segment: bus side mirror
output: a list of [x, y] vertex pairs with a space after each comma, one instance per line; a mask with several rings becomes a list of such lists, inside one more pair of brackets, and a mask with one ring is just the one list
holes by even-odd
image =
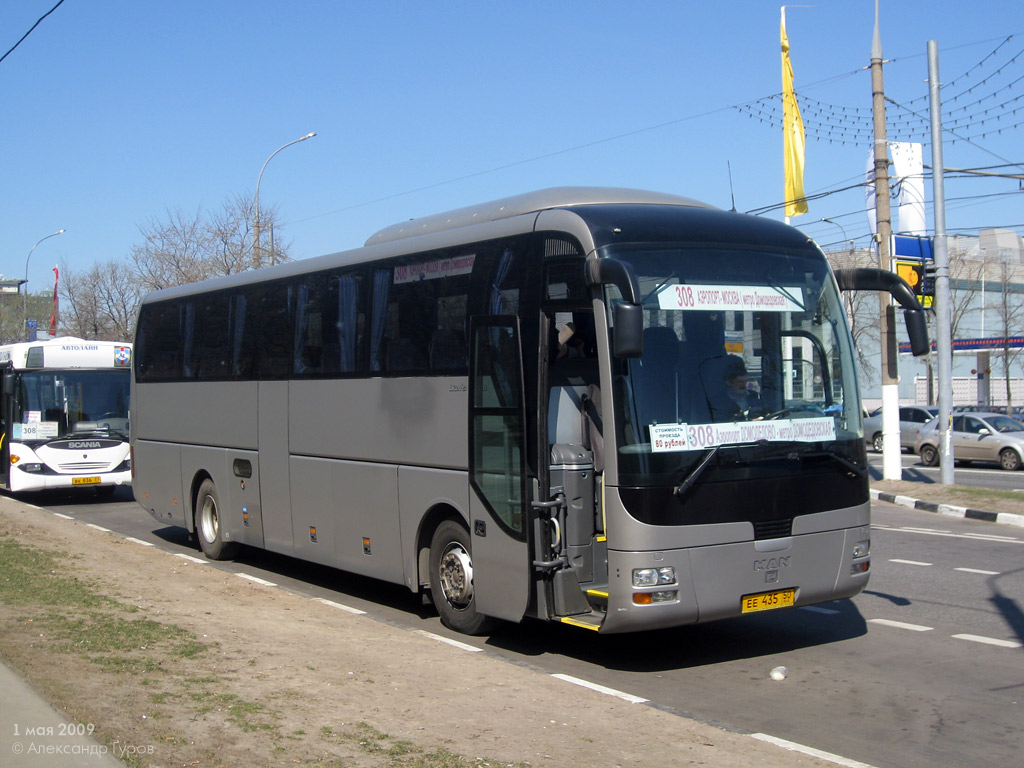
[[641, 305], [618, 300], [613, 306], [613, 320], [614, 326], [613, 351], [614, 357], [625, 358], [637, 358], [643, 355], [643, 314]]
[[847, 268], [834, 270], [838, 286], [841, 291], [858, 290], [888, 291], [904, 309], [905, 321], [910, 339], [912, 354], [917, 357], [927, 354], [931, 351], [924, 311], [909, 285], [899, 276], [891, 272], [875, 268]]
[[930, 344], [924, 310], [904, 309], [904, 316], [905, 323], [910, 341], [911, 349], [913, 356], [918, 357], [928, 354], [930, 350]]

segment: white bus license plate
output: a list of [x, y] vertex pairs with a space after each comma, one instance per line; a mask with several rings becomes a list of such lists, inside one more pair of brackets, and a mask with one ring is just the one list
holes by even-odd
[[72, 485], [79, 485], [96, 484], [100, 483], [100, 477], [73, 477], [72, 480]]
[[742, 600], [741, 612], [744, 613], [768, 610], [794, 606], [796, 588], [787, 589], [744, 596]]

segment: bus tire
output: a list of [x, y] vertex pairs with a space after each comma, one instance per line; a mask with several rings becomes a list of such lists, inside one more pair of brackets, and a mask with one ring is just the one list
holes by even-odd
[[216, 487], [212, 480], [207, 479], [202, 482], [197, 493], [195, 509], [195, 532], [201, 549], [207, 558], [213, 560], [229, 560], [234, 558], [239, 549], [239, 543], [226, 541], [223, 537], [223, 519]]
[[432, 600], [444, 625], [453, 630], [464, 634], [475, 635], [485, 634], [494, 626], [494, 620], [477, 612], [473, 592], [473, 574], [469, 534], [465, 527], [452, 520], [445, 520], [436, 529], [431, 541], [429, 561], [429, 575]]

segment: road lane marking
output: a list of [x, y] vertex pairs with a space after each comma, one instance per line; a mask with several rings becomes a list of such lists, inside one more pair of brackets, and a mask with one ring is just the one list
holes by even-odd
[[978, 541], [990, 541], [998, 543], [1019, 544], [1024, 544], [1024, 540], [1016, 537], [1010, 537], [987, 534], [960, 534], [940, 531], [915, 528], [879, 526], [872, 524], [872, 528], [879, 531], [898, 532], [902, 532], [943, 537], [964, 539]]
[[264, 586], [273, 587], [277, 587], [277, 584], [246, 573], [235, 573], [236, 576]]
[[89, 527], [99, 531], [109, 533], [113, 533], [110, 529], [91, 523], [86, 523], [87, 527]]
[[64, 519], [71, 520], [75, 520], [75, 518], [71, 516], [61, 513], [56, 512], [52, 512], [53, 515]]
[[323, 598], [314, 598], [320, 603], [333, 608], [357, 615], [365, 615], [366, 611], [355, 608]]
[[752, 733], [752, 737], [761, 741], [766, 742], [787, 750], [797, 752], [822, 759], [848, 768], [873, 768], [868, 764], [857, 761], [800, 744], [762, 733]]
[[958, 639], [985, 644], [994, 646], [1014, 649], [1024, 647], [1024, 644], [1015, 641], [1011, 641], [968, 634], [957, 634], [951, 636], [955, 639]]
[[873, 623], [885, 626], [913, 631], [922, 632], [934, 630], [930, 627], [902, 622], [884, 619], [870, 619], [868, 623]]
[[126, 536], [124, 540], [144, 546], [149, 547], [155, 546], [151, 543], [137, 538]]
[[889, 562], [903, 564], [918, 566], [928, 567], [933, 565], [932, 563], [917, 561], [901, 559], [890, 559]]
[[423, 630], [414, 630], [415, 633], [422, 635], [436, 641], [447, 644], [459, 649], [471, 652], [482, 652], [483, 649], [449, 638], [430, 632]]
[[975, 574], [986, 575], [992, 576], [999, 575], [999, 572], [995, 571], [977, 569], [961, 567], [955, 568], [953, 569], [956, 571]]
[[195, 563], [204, 565], [208, 565], [209, 561], [183, 553], [171, 553], [175, 556], [189, 561]]
[[645, 703], [650, 700], [636, 696], [574, 677], [562, 674], [552, 674], [553, 677], [578, 686], [584, 687], [597, 692], [602, 693], [616, 697], [631, 703]]

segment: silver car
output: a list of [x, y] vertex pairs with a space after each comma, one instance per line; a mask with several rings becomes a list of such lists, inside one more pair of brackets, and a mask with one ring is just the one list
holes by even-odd
[[[915, 452], [915, 442], [923, 426], [937, 415], [939, 408], [928, 406], [900, 406], [899, 411], [900, 435], [901, 449]], [[865, 444], [876, 451], [882, 451], [883, 438], [882, 433], [882, 414], [880, 410], [865, 418], [863, 424]]]
[[[1005, 470], [1019, 470], [1024, 462], [1024, 423], [1005, 415], [987, 412], [954, 413], [952, 423], [952, 444], [954, 460], [963, 463], [975, 461], [999, 463]], [[920, 455], [922, 463], [932, 467], [939, 463], [940, 451], [940, 436], [937, 417], [922, 428], [915, 445], [916, 452]]]

